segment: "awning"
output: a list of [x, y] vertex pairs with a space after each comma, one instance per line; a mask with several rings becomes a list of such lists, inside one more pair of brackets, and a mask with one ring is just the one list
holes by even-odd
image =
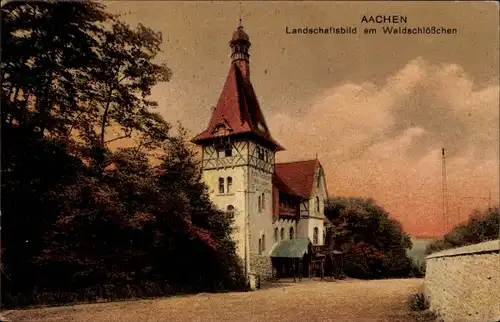
[[307, 253], [308, 253], [310, 242], [309, 238], [305, 237], [299, 237], [301, 238], [296, 238], [282, 241], [275, 247], [271, 254], [271, 257], [278, 258], [301, 258]]

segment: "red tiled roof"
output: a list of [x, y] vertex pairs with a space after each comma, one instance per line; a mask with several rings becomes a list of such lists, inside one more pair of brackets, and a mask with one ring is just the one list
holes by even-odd
[[275, 177], [274, 184], [278, 189], [279, 191], [298, 196], [302, 198], [310, 198], [315, 180], [316, 169], [322, 166], [316, 158], [313, 160], [301, 161], [286, 163], [279, 163], [275, 164]]
[[[236, 64], [232, 63], [221, 94], [213, 113], [207, 129], [193, 139], [194, 144], [217, 137], [214, 133], [215, 128], [222, 124], [229, 128], [229, 135], [244, 134], [249, 134], [262, 140], [273, 146], [277, 151], [284, 150], [271, 136], [252, 85], [249, 80], [244, 77], [240, 69]], [[264, 132], [259, 130], [257, 126], [259, 122], [267, 130]]]

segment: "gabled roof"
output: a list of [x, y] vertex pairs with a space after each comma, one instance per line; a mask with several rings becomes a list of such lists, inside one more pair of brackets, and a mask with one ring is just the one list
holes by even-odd
[[313, 189], [316, 175], [316, 171], [318, 168], [322, 168], [318, 160], [316, 159], [310, 160], [275, 164], [275, 184], [280, 191], [290, 194], [298, 196], [302, 198], [308, 198], [311, 196]]
[[[232, 63], [222, 91], [209, 123], [207, 129], [194, 138], [192, 142], [200, 144], [203, 141], [218, 137], [216, 131], [220, 126], [225, 127], [227, 135], [241, 135], [245, 134], [264, 141], [272, 146], [278, 151], [284, 150], [279, 143], [272, 138], [270, 134], [253, 87], [249, 80], [245, 78], [237, 64]], [[263, 132], [259, 127], [266, 129]]]

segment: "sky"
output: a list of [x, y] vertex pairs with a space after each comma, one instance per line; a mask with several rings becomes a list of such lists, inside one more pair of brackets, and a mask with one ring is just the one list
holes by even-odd
[[[492, 205], [499, 202], [499, 9], [495, 2], [265, 2], [242, 1], [217, 2], [105, 1], [109, 11], [123, 14], [122, 20], [134, 26], [139, 23], [163, 33], [162, 51], [157, 60], [167, 63], [173, 72], [172, 81], [155, 86], [151, 97], [159, 102], [158, 112], [173, 124], [179, 120], [194, 136], [206, 128], [212, 108], [216, 104], [230, 66], [230, 49], [228, 43], [241, 15], [243, 25], [251, 40], [250, 59], [251, 79], [271, 133], [286, 150], [277, 154], [277, 162], [311, 159], [317, 156], [324, 167], [329, 195], [372, 198], [400, 221], [407, 232], [419, 236], [437, 236], [447, 229], [443, 214], [441, 149], [445, 147], [448, 194], [448, 227], [465, 220], [473, 209], [488, 207], [490, 194]], [[383, 35], [382, 26], [457, 28], [456, 35]], [[329, 27], [356, 27], [358, 34], [287, 34], [285, 29]], [[369, 24], [361, 22], [362, 18], [376, 15], [407, 16], [407, 24]], [[377, 34], [364, 34], [364, 28], [377, 28]]]

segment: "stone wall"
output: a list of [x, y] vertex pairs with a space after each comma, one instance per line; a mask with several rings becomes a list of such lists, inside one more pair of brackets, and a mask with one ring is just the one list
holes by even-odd
[[437, 314], [443, 321], [500, 321], [500, 240], [488, 242], [447, 250], [429, 255], [426, 262], [425, 295], [430, 303], [430, 310]]
[[250, 254], [250, 273], [255, 274], [260, 276], [261, 280], [267, 280], [273, 277], [273, 269], [270, 255], [264, 255]]

